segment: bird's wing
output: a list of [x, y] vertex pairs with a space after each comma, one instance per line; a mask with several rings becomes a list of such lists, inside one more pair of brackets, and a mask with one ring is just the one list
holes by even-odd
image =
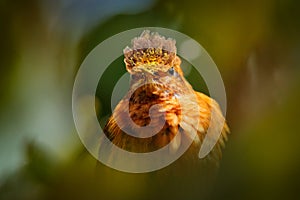
[[[211, 138], [216, 138], [216, 143], [212, 149], [211, 150], [207, 157], [207, 159], [211, 159], [217, 162], [221, 159], [222, 155], [222, 153], [221, 149], [225, 147], [225, 142], [227, 141], [229, 132], [230, 132], [228, 126], [225, 121], [225, 119], [219, 106], [217, 102], [213, 99], [202, 93], [198, 92], [196, 92], [198, 104], [200, 107], [200, 120], [198, 128], [198, 136], [200, 140], [201, 145], [205, 145], [206, 144], [202, 144], [207, 136], [209, 140]], [[209, 132], [208, 134], [208, 129], [212, 129]]]

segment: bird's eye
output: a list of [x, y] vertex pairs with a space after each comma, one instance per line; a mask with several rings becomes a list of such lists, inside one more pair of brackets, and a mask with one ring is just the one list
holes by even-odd
[[130, 75], [131, 80], [135, 80], [139, 77], [137, 75], [133, 74]]
[[172, 67], [168, 69], [168, 73], [172, 75], [176, 74], [175, 73], [174, 67]]

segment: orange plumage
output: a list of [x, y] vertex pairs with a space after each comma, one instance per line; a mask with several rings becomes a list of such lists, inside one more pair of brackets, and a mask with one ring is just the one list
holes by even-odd
[[[182, 71], [180, 67], [181, 60], [176, 54], [176, 50], [175, 41], [171, 39], [166, 39], [156, 33], [151, 33], [148, 31], [144, 31], [141, 36], [133, 40], [132, 48], [127, 47], [124, 51], [126, 68], [131, 75], [130, 89], [127, 94], [119, 103], [116, 107], [106, 125], [104, 130], [106, 137], [108, 137], [112, 143], [125, 150], [133, 152], [149, 152], [157, 150], [169, 144], [174, 138], [176, 134], [180, 134], [176, 142], [169, 146], [170, 153], [176, 151], [185, 140], [193, 140], [190, 150], [185, 153], [194, 154], [188, 156], [198, 159], [198, 153], [207, 130], [209, 126], [224, 122], [218, 119], [224, 119], [217, 102], [204, 94], [194, 91], [191, 86], [185, 79]], [[224, 127], [218, 141], [213, 150], [209, 154], [208, 158], [217, 164], [221, 157], [221, 148], [227, 139], [227, 134], [229, 130], [225, 122]], [[142, 137], [144, 133], [139, 131], [130, 123], [126, 117], [127, 113], [135, 124], [141, 127], [153, 125], [153, 130], [158, 122], [165, 121], [162, 129], [156, 134], [151, 137]], [[155, 105], [157, 106], [152, 117], [151, 119], [149, 113], [150, 108]], [[196, 130], [198, 137], [193, 137], [189, 134], [191, 129]], [[214, 108], [218, 117], [211, 119], [211, 113]], [[199, 105], [199, 112], [195, 113], [194, 105]], [[124, 128], [132, 133], [131, 135], [123, 131]], [[183, 103], [186, 108], [184, 112], [182, 108]], [[111, 152], [112, 161], [115, 153]]]

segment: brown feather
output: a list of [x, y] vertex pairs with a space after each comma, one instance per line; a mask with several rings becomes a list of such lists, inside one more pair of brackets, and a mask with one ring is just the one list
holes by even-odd
[[[213, 126], [225, 122], [222, 113], [217, 102], [204, 94], [199, 92], [194, 92], [191, 86], [184, 78], [180, 66], [181, 60], [176, 54], [175, 41], [163, 41], [150, 49], [145, 49], [145, 45], [151, 44], [152, 40], [167, 40], [157, 35], [152, 38], [149, 36], [142, 35], [142, 39], [138, 38], [134, 40], [136, 47], [139, 41], [144, 42], [141, 49], [137, 51], [128, 48], [124, 50], [127, 69], [132, 75], [129, 92], [119, 103], [116, 107], [106, 125], [104, 131], [106, 137], [114, 144], [127, 151], [141, 153], [155, 151], [169, 144], [178, 133], [180, 136], [170, 148], [170, 153], [176, 151], [184, 141], [194, 139], [189, 151], [184, 154], [195, 154], [187, 157], [196, 158], [206, 134], [209, 126]], [[225, 145], [229, 131], [228, 124], [224, 123], [224, 127], [216, 145], [205, 159], [214, 162], [217, 166], [222, 156], [221, 150]], [[127, 117], [128, 113], [132, 121], [137, 125], [141, 127], [149, 125], [152, 121], [154, 125], [162, 121], [165, 122], [161, 130], [156, 134], [151, 137], [145, 138], [140, 138], [143, 134], [136, 129], [130, 122]], [[150, 118], [149, 111], [153, 105], [158, 105], [159, 110], [155, 112], [152, 119]], [[167, 44], [172, 51], [160, 51], [160, 44]], [[167, 70], [173, 66], [176, 75], [170, 75]], [[124, 132], [124, 128], [135, 134], [135, 137]], [[193, 137], [191, 133], [195, 129], [197, 133], [197, 137]], [[211, 118], [212, 109], [216, 114], [216, 118]], [[198, 105], [200, 109], [199, 113], [194, 110]], [[182, 109], [180, 104], [184, 105], [187, 109]], [[115, 155], [111, 152], [112, 161]]]

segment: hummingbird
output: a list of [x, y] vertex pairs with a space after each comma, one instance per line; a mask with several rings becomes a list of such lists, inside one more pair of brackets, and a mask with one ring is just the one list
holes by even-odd
[[[124, 61], [127, 71], [130, 75], [130, 85], [129, 89], [125, 95], [116, 106], [106, 124], [103, 130], [102, 141], [104, 137], [108, 138], [111, 144], [100, 142], [99, 153], [99, 157], [105, 152], [107, 161], [112, 163], [119, 159], [118, 152], [111, 151], [107, 151], [112, 144], [128, 152], [141, 153], [145, 153], [154, 152], [162, 148], [166, 147], [167, 156], [176, 154], [184, 145], [190, 144], [181, 157], [169, 166], [154, 172], [148, 173], [147, 177], [151, 177], [152, 188], [158, 189], [165, 188], [165, 193], [150, 193], [154, 199], [164, 194], [167, 199], [171, 194], [177, 198], [183, 194], [182, 198], [186, 198], [188, 194], [200, 193], [202, 197], [209, 190], [215, 176], [215, 172], [219, 165], [222, 155], [222, 150], [225, 146], [225, 142], [228, 140], [229, 128], [218, 104], [215, 100], [203, 93], [195, 91], [185, 78], [181, 66], [181, 59], [177, 54], [176, 41], [171, 38], [166, 38], [158, 33], [145, 30], [137, 37], [133, 38], [131, 47], [127, 47], [123, 50], [124, 54]], [[208, 133], [208, 128], [213, 127], [222, 127], [215, 144], [206, 157], [200, 159], [198, 155], [201, 146]], [[196, 182], [190, 181], [197, 176], [201, 183]], [[133, 165], [138, 165], [141, 163], [129, 163]]]

